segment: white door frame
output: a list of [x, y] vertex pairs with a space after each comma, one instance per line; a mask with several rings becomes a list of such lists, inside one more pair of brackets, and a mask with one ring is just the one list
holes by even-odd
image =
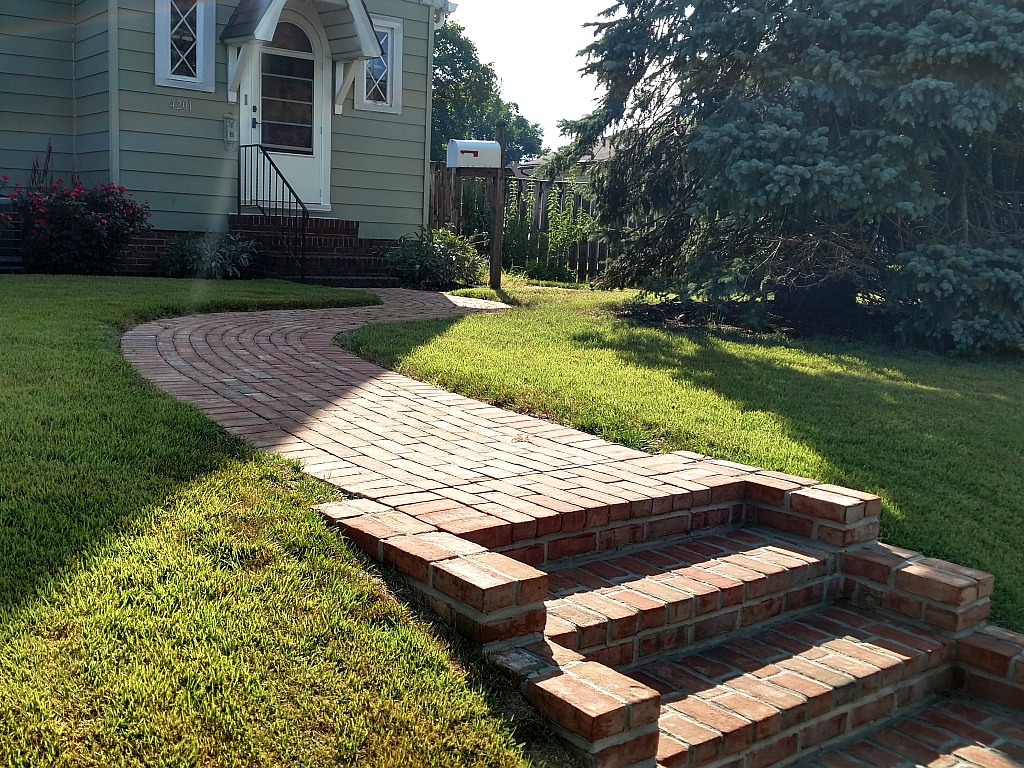
[[[331, 149], [333, 104], [332, 81], [333, 69], [328, 39], [315, 10], [311, 17], [296, 8], [286, 7], [282, 12], [278, 23], [289, 22], [301, 28], [309, 38], [314, 50], [314, 103], [313, 156], [267, 150], [310, 210], [328, 212], [331, 208]], [[296, 56], [296, 52], [273, 48], [270, 43], [262, 43], [254, 52], [248, 64], [248, 71], [242, 75], [239, 94], [240, 116], [240, 137], [243, 144], [261, 144], [261, 130], [262, 114], [261, 91], [263, 53]], [[297, 174], [315, 174], [305, 179], [295, 178]]]

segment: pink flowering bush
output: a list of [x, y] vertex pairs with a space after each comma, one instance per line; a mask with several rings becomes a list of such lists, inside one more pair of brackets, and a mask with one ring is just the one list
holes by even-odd
[[109, 274], [113, 272], [116, 258], [134, 238], [151, 228], [149, 205], [136, 203], [122, 186], [97, 184], [88, 189], [76, 180], [68, 184], [59, 178], [54, 184], [15, 189], [13, 197], [15, 205], [22, 218], [24, 230], [24, 251], [28, 264], [33, 271], [69, 274]]

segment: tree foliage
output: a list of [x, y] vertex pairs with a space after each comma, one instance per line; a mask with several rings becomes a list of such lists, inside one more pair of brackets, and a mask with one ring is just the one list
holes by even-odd
[[[870, 297], [902, 320], [903, 327], [950, 346], [971, 347], [1020, 342], [1024, 302], [1024, 16], [1017, 6], [982, 0], [642, 0], [619, 0], [598, 24], [586, 67], [608, 89], [594, 114], [562, 126], [575, 136], [573, 151], [580, 155], [611, 129], [616, 153], [596, 179], [603, 222], [629, 246], [608, 276], [616, 284], [654, 280], [681, 292], [709, 297], [795, 295], [818, 286], [847, 287], [846, 297]], [[966, 287], [965, 275], [985, 275]]]
[[500, 81], [492, 66], [480, 61], [476, 45], [467, 38], [463, 27], [449, 20], [437, 30], [435, 37], [433, 91], [431, 159], [437, 161], [444, 161], [448, 141], [453, 138], [492, 139], [495, 125], [500, 119], [507, 123], [507, 157], [510, 162], [539, 155], [542, 150], [542, 130], [539, 124], [530, 122], [520, 112], [517, 104], [504, 101], [500, 95]]

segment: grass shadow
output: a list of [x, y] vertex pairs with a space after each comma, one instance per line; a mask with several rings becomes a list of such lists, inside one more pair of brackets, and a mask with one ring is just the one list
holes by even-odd
[[141, 380], [119, 353], [117, 332], [135, 321], [196, 311], [359, 305], [378, 303], [376, 296], [354, 292], [343, 293], [288, 284], [35, 276], [1, 277], [4, 300], [0, 309], [0, 395], [0, 553], [0, 614], [10, 611], [37, 593], [41, 585], [87, 558], [99, 543], [128, 529], [135, 518], [156, 506], [184, 484], [252, 454], [242, 443], [226, 434], [197, 410], [178, 403]]
[[1024, 363], [956, 360], [928, 354], [822, 340], [804, 341], [701, 330], [674, 333], [626, 324], [608, 314], [622, 301], [614, 296], [533, 290], [528, 295], [530, 309], [452, 321], [401, 324], [364, 328], [347, 343], [351, 350], [382, 365], [504, 407], [551, 418], [617, 442], [653, 452], [687, 449], [877, 493], [884, 499], [883, 538], [887, 541], [997, 574], [996, 619], [1014, 629], [1024, 629], [1024, 530], [1024, 461], [1017, 436], [1024, 433]]

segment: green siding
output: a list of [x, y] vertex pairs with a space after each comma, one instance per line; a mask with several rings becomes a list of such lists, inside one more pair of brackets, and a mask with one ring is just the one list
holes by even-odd
[[423, 5], [403, 0], [367, 0], [366, 6], [371, 16], [397, 18], [403, 20], [403, 109], [400, 115], [356, 110], [352, 94], [347, 98], [341, 114], [333, 117], [332, 203], [334, 216], [360, 222], [360, 236], [370, 238], [395, 238], [412, 231], [423, 224], [427, 104], [429, 15], [433, 10]]
[[[219, 230], [226, 227], [227, 215], [235, 211], [237, 191], [237, 153], [225, 147], [223, 139], [224, 114], [237, 115], [237, 105], [228, 103], [226, 92], [227, 68], [227, 48], [219, 43], [216, 47], [216, 91], [210, 92], [155, 86], [154, 19], [152, 0], [119, 0], [120, 146], [121, 183], [135, 192], [137, 198], [148, 199], [153, 211], [152, 223], [159, 229], [194, 230]], [[217, 11], [218, 33], [227, 23], [232, 10], [226, 3], [219, 3]], [[183, 100], [191, 107], [188, 111], [174, 108], [175, 100]]]
[[2, 75], [3, 96], [0, 100], [0, 174], [11, 175], [15, 181], [26, 182], [34, 159], [42, 161], [49, 141], [54, 149], [51, 166], [56, 176], [68, 176], [73, 166], [73, 91], [72, 70], [73, 32], [70, 3], [56, 0], [34, 0], [30, 2], [0, 2], [0, 71]]
[[75, 94], [76, 164], [82, 181], [88, 183], [110, 182], [110, 119], [108, 37], [107, 0], [78, 0], [75, 10]]

